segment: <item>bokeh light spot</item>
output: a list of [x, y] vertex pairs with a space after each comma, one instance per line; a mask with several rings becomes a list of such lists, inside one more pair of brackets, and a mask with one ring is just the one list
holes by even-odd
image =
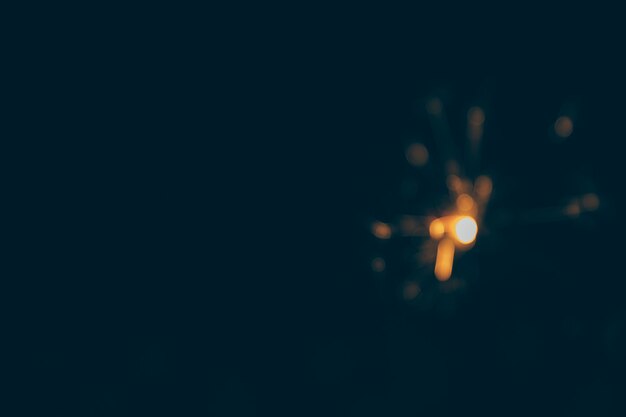
[[380, 257], [377, 257], [373, 259], [371, 263], [371, 267], [374, 272], [379, 272], [379, 273], [384, 271], [386, 267], [386, 263], [384, 259]]
[[440, 219], [434, 219], [430, 224], [429, 228], [429, 232], [430, 236], [434, 239], [441, 239], [443, 236], [445, 232], [445, 226], [442, 220]]
[[573, 130], [573, 123], [571, 118], [567, 116], [560, 116], [556, 121], [554, 125], [555, 133], [562, 138], [567, 138], [572, 134]]
[[587, 193], [589, 194], [585, 194], [582, 198], [582, 205], [585, 210], [589, 211], [593, 211], [598, 209], [600, 203], [599, 199], [597, 195], [593, 193]]
[[392, 230], [391, 232], [391, 228], [388, 224], [381, 222], [377, 221], [372, 224], [372, 229], [371, 227], [372, 232], [377, 238], [382, 239], [387, 239], [391, 238]]
[[468, 122], [473, 125], [480, 125], [484, 123], [485, 119], [485, 115], [483, 110], [479, 107], [473, 107], [469, 109], [468, 114]]
[[419, 294], [420, 294], [421, 290], [418, 284], [414, 282], [408, 282], [404, 284], [403, 293], [403, 298], [408, 301], [415, 299]]
[[492, 180], [488, 176], [482, 175], [478, 177], [477, 176], [474, 186], [475, 191], [476, 195], [483, 199], [487, 199], [490, 195], [492, 191], [493, 187]]
[[409, 163], [414, 166], [421, 167], [427, 164], [429, 158], [429, 154], [427, 148], [423, 144], [419, 143], [414, 143], [409, 146], [406, 151], [406, 157]]
[[449, 189], [456, 193], [461, 193], [463, 190], [463, 181], [456, 175], [449, 175], [447, 179], [447, 185]]
[[579, 202], [575, 200], [570, 203], [565, 207], [564, 212], [567, 216], [572, 217], [577, 217], [579, 216], [581, 212], [581, 208]]
[[471, 211], [474, 206], [474, 201], [472, 197], [470, 195], [463, 193], [458, 196], [456, 201], [457, 207], [460, 211], [465, 212]]

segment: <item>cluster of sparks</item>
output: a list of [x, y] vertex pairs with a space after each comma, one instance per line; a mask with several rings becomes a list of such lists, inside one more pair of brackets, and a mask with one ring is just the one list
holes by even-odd
[[[484, 132], [485, 112], [481, 107], [471, 107], [467, 114], [467, 151], [466, 166], [462, 167], [454, 156], [452, 149], [451, 135], [446, 121], [442, 103], [439, 98], [434, 98], [426, 102], [426, 108], [439, 153], [443, 158], [444, 168], [450, 203], [434, 216], [402, 216], [400, 221], [396, 224], [375, 221], [370, 224], [371, 232], [377, 239], [388, 240], [395, 236], [408, 237], [421, 237], [427, 239], [421, 250], [424, 254], [419, 257], [421, 264], [430, 265], [436, 279], [443, 282], [451, 278], [456, 257], [473, 248], [482, 229], [485, 215], [493, 190], [493, 182], [489, 176], [479, 174], [480, 147]], [[588, 193], [571, 199], [565, 206], [530, 211], [523, 216], [523, 221], [530, 222], [552, 221], [556, 218], [574, 218], [583, 213], [597, 210], [600, 204], [598, 196], [594, 193]], [[422, 143], [412, 143], [406, 150], [406, 160], [418, 169], [429, 164], [430, 153]], [[573, 119], [567, 115], [560, 115], [553, 125], [555, 137], [564, 140], [573, 133]], [[384, 258], [378, 257], [373, 259], [371, 266], [374, 272], [382, 272], [386, 267]]]

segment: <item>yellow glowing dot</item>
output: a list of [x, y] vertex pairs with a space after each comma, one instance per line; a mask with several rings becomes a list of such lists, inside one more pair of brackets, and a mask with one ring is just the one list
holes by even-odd
[[392, 231], [391, 233], [391, 228], [388, 224], [381, 222], [373, 222], [371, 230], [372, 232], [377, 238], [382, 239], [388, 239], [391, 237]]
[[485, 199], [491, 194], [493, 186], [492, 181], [488, 176], [483, 175], [478, 177], [477, 176], [474, 187], [476, 193], [480, 198]]
[[467, 194], [460, 194], [457, 198], [456, 203], [459, 210], [465, 212], [470, 211], [474, 206], [474, 201], [472, 197]]
[[480, 125], [484, 123], [485, 117], [484, 111], [479, 107], [473, 107], [469, 109], [468, 114], [468, 122], [473, 125]]
[[476, 221], [472, 217], [468, 216], [461, 216], [454, 222], [454, 236], [456, 240], [463, 244], [468, 244], [472, 243], [475, 239], [478, 231], [478, 227]]
[[409, 162], [410, 163], [415, 166], [421, 167], [427, 164], [429, 158], [429, 154], [427, 148], [423, 144], [419, 143], [414, 143], [409, 146], [406, 151], [406, 157]]
[[386, 264], [384, 259], [380, 257], [377, 257], [372, 260], [371, 265], [372, 270], [376, 272], [382, 272], [385, 270]]
[[597, 195], [593, 193], [585, 194], [582, 198], [582, 205], [585, 210], [592, 211], [598, 209], [600, 203], [599, 199]]
[[563, 138], [567, 138], [572, 134], [573, 128], [573, 123], [571, 118], [566, 116], [561, 116], [555, 121], [554, 128], [557, 135]]
[[430, 236], [434, 239], [438, 239], [442, 238], [445, 232], [445, 226], [442, 220], [440, 219], [435, 219], [430, 223], [429, 230]]
[[434, 272], [437, 279], [441, 281], [445, 281], [450, 278], [452, 271], [454, 256], [455, 247], [453, 242], [451, 239], [447, 238], [440, 241], [437, 250], [436, 260], [435, 265]]

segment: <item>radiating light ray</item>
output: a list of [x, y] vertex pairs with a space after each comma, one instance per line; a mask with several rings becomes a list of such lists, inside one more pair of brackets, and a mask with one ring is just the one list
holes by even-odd
[[482, 129], [485, 119], [485, 115], [483, 110], [479, 107], [471, 107], [468, 111], [468, 138], [474, 141], [477, 141], [481, 139], [483, 134]]
[[448, 175], [446, 183], [452, 200], [457, 200], [458, 196], [465, 193], [469, 193], [471, 189], [471, 183], [470, 181], [459, 176], [454, 174], [450, 174], [452, 175]]
[[459, 175], [459, 167], [454, 157], [454, 143], [453, 143], [442, 102], [440, 98], [434, 97], [427, 102], [426, 106], [434, 137], [438, 147], [444, 160], [444, 166], [447, 175]]
[[452, 273], [455, 248], [454, 242], [449, 238], [443, 238], [438, 245], [434, 272], [437, 279], [441, 281], [445, 281], [449, 279]]
[[477, 177], [474, 183], [473, 194], [476, 200], [477, 206], [476, 216], [479, 221], [482, 221], [483, 218], [490, 200], [493, 188], [493, 183], [490, 177], [482, 175]]
[[485, 120], [485, 114], [482, 108], [478, 107], [472, 107], [468, 110], [467, 119], [467, 135], [469, 142], [468, 166], [471, 174], [474, 175], [478, 172], [480, 164], [480, 150], [484, 127], [483, 127]]
[[493, 188], [493, 184], [491, 178], [484, 175], [482, 175], [477, 177], [474, 183], [474, 192], [479, 201], [486, 201], [490, 198]]
[[467, 213], [471, 212], [476, 206], [474, 200], [469, 194], [463, 193], [457, 197], [456, 202], [457, 208], [460, 212]]
[[582, 214], [597, 211], [600, 206], [600, 198], [594, 193], [589, 193], [573, 199], [566, 204], [559, 206], [546, 207], [528, 210], [520, 214], [519, 218], [524, 223], [532, 224], [535, 223], [543, 223], [556, 222], [578, 217]]
[[406, 237], [429, 236], [428, 226], [430, 222], [430, 218], [421, 216], [402, 215], [398, 222], [398, 232], [400, 236]]

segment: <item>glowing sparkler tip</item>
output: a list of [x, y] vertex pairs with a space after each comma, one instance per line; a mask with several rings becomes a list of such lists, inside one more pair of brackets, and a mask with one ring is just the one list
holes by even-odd
[[455, 221], [453, 230], [454, 238], [459, 242], [463, 244], [470, 244], [476, 239], [478, 228], [476, 221], [472, 217], [468, 216], [461, 216]]

